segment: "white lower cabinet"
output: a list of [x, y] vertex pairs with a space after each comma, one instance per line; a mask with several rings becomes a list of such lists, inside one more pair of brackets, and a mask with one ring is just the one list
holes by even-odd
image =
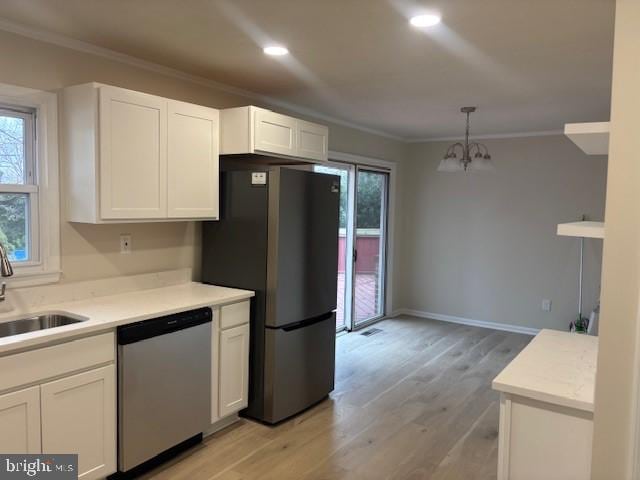
[[250, 327], [250, 302], [246, 301], [234, 304], [226, 305], [216, 310], [213, 333], [212, 378], [212, 423], [237, 412], [248, 406], [249, 349]]
[[[12, 355], [0, 357], [0, 371], [19, 370], [19, 374], [2, 376], [1, 387], [10, 393], [0, 394], [0, 453], [23, 453], [78, 454], [79, 479], [91, 480], [105, 477], [116, 471], [116, 403], [115, 336], [111, 332]], [[17, 390], [26, 381], [37, 385]]]
[[498, 480], [588, 480], [592, 477], [590, 473], [593, 433], [593, 413], [591, 412], [540, 401], [502, 392], [500, 404], [499, 448], [498, 463]]
[[0, 452], [8, 454], [31, 453], [41, 453], [40, 396], [40, 388], [36, 386], [11, 393], [0, 395], [0, 439]]
[[220, 417], [223, 417], [247, 407], [248, 397], [248, 365], [249, 343], [249, 324], [239, 326], [221, 331], [220, 338], [220, 373], [219, 377], [220, 393], [219, 400]]
[[42, 453], [77, 453], [79, 457], [78, 473], [80, 478], [87, 479], [100, 478], [114, 472], [116, 463], [115, 446], [116, 442], [115, 379], [115, 366], [110, 365], [41, 385], [42, 421]]

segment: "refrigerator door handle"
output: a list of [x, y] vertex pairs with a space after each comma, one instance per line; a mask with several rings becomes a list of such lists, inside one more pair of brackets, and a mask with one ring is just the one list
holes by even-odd
[[291, 324], [281, 328], [286, 332], [294, 331], [326, 320], [334, 315], [334, 312], [330, 312], [320, 316], [308, 319], [292, 324]]

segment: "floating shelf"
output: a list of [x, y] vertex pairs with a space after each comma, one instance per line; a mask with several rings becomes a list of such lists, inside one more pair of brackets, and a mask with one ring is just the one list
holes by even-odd
[[564, 133], [570, 139], [582, 150], [589, 155], [608, 155], [610, 122], [592, 122], [590, 123], [576, 123], [566, 124]]
[[565, 236], [585, 238], [595, 238], [604, 239], [605, 233], [604, 226], [604, 222], [582, 221], [577, 222], [558, 224], [557, 229], [557, 234], [561, 236]]

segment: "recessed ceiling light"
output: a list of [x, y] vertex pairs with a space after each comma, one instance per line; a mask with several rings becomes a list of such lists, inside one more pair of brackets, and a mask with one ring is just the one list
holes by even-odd
[[410, 24], [416, 27], [427, 27], [434, 26], [440, 23], [441, 19], [440, 15], [432, 14], [424, 14], [422, 15], [415, 16], [410, 19]]
[[266, 55], [275, 56], [283, 56], [288, 54], [289, 52], [287, 48], [283, 46], [275, 45], [271, 46], [268, 46], [263, 49], [263, 51]]

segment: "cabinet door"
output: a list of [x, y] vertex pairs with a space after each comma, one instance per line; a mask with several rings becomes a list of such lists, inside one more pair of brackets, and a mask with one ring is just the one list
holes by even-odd
[[304, 121], [298, 120], [298, 156], [305, 158], [326, 162], [328, 159], [328, 127]]
[[239, 326], [221, 331], [220, 338], [219, 413], [220, 418], [236, 412], [247, 406], [248, 396], [248, 370], [249, 348], [249, 324]]
[[166, 217], [167, 211], [166, 184], [167, 160], [167, 101], [159, 97], [112, 87], [100, 87], [99, 125], [100, 179], [100, 205], [101, 217], [106, 220], [129, 219], [149, 219]]
[[116, 416], [115, 367], [110, 365], [41, 385], [42, 445], [42, 453], [78, 453], [78, 478], [87, 479], [103, 478], [116, 470]]
[[176, 101], [168, 101], [168, 217], [173, 218], [196, 218], [217, 219], [219, 199], [218, 191], [219, 139], [219, 112], [214, 109]]
[[297, 153], [296, 124], [296, 120], [290, 117], [261, 109], [256, 109], [254, 120], [254, 150], [269, 153], [281, 155], [295, 156]]
[[33, 453], [41, 453], [40, 406], [40, 388], [36, 386], [0, 396], [0, 452], [8, 454]]

